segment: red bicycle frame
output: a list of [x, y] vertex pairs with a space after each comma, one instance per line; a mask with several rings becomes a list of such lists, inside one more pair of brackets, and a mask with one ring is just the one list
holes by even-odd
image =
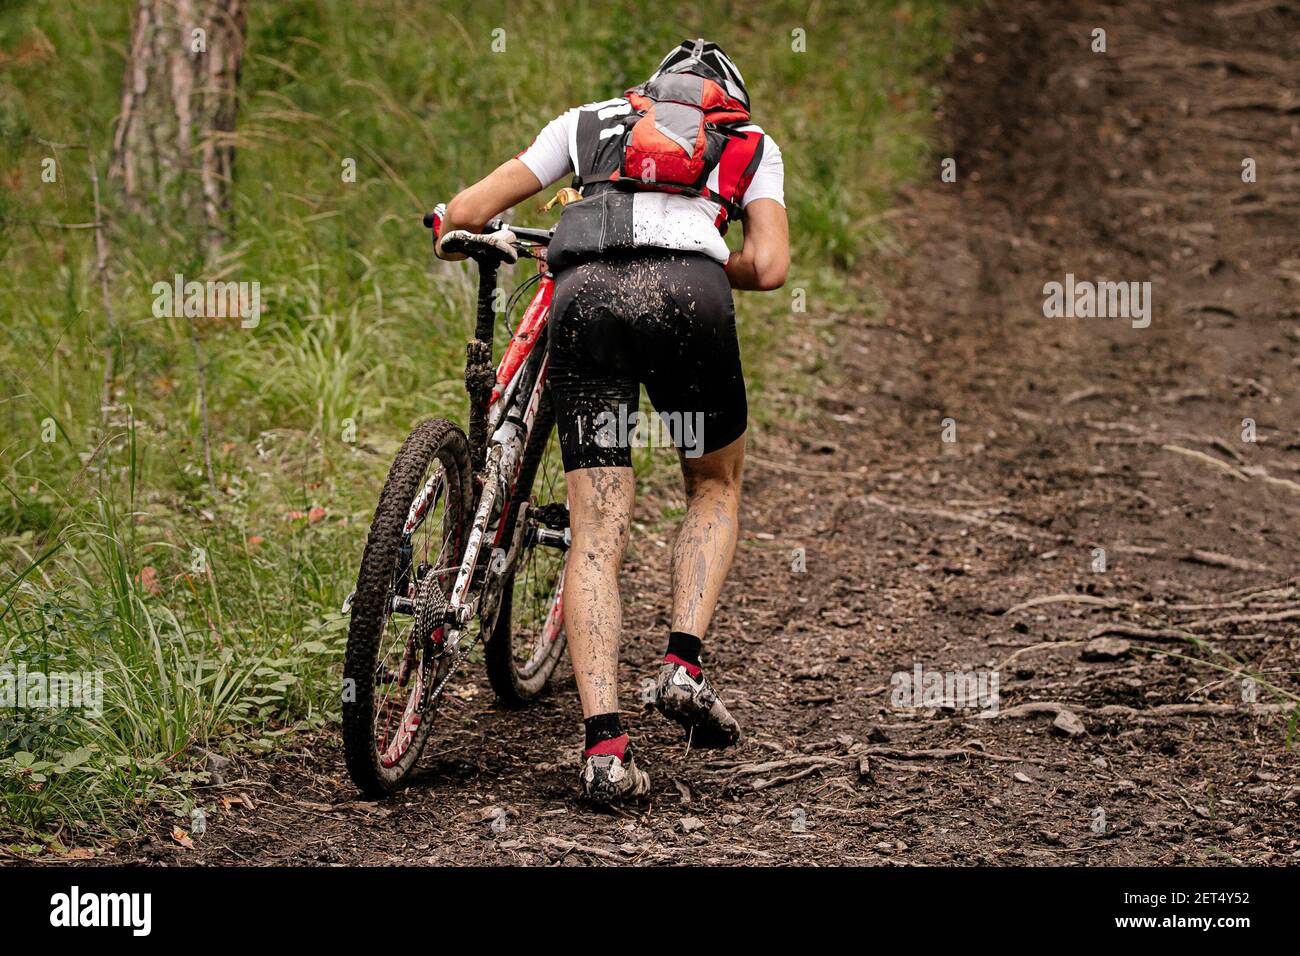
[[554, 278], [546, 272], [540, 280], [538, 288], [522, 316], [498, 367], [496, 375], [496, 384], [490, 399], [491, 412], [497, 412], [496, 406], [506, 388], [524, 365], [533, 348], [546, 331], [555, 287]]
[[[515, 380], [524, 374], [528, 359], [540, 341], [545, 349], [545, 339], [555, 285], [554, 277], [549, 273], [543, 273], [538, 286], [506, 348], [496, 372], [496, 383], [490, 397], [487, 415], [490, 434], [499, 425], [514, 392], [512, 385], [519, 387]], [[492, 545], [497, 548], [509, 523], [509, 510], [513, 503], [508, 501], [503, 505], [506, 513], [498, 524]], [[547, 375], [547, 364], [544, 358], [533, 387], [535, 395], [539, 397]], [[531, 426], [537, 408], [529, 408], [526, 416]]]

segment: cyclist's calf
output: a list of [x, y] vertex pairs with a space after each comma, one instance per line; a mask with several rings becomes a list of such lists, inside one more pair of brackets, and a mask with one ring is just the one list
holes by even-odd
[[738, 494], [744, 458], [745, 436], [743, 435], [735, 441], [715, 451], [697, 458], [680, 457], [685, 489], [689, 499], [726, 489], [734, 489]]
[[731, 444], [699, 458], [681, 460], [687, 496], [687, 509], [673, 549], [673, 630], [703, 638], [714, 611], [724, 581], [733, 558], [737, 539], [740, 492], [745, 440], [743, 435]]
[[563, 611], [570, 655], [585, 717], [618, 711], [617, 687], [618, 648], [621, 629], [621, 607], [618, 577], [628, 540], [634, 495], [634, 479], [631, 467], [576, 469], [565, 474], [572, 536], [565, 576]]

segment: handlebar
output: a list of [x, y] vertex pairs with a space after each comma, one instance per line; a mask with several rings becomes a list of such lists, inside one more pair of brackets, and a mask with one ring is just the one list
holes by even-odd
[[499, 219], [495, 219], [486, 224], [484, 232], [491, 232], [506, 229], [511, 230], [519, 240], [540, 245], [548, 245], [554, 235], [554, 229], [537, 229], [514, 226]]
[[[511, 229], [520, 243], [547, 246], [553, 237], [554, 229], [537, 229], [513, 226], [498, 217], [487, 222], [481, 231], [485, 233], [494, 232], [504, 229]], [[433, 231], [433, 238], [436, 243], [440, 235], [445, 208], [444, 204], [438, 204], [434, 209], [424, 214], [423, 225]]]

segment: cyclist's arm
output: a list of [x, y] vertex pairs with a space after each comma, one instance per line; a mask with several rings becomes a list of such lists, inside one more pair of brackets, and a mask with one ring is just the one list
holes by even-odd
[[479, 232], [489, 220], [540, 191], [543, 185], [524, 163], [517, 159], [511, 159], [501, 165], [483, 179], [461, 191], [448, 203], [443, 225], [444, 234], [453, 230], [462, 229]]
[[781, 287], [786, 280], [789, 264], [788, 222], [785, 207], [774, 199], [761, 198], [748, 203], [744, 209], [743, 222], [744, 238], [741, 250], [732, 253], [726, 265], [726, 272], [732, 288], [741, 290], [770, 291]]

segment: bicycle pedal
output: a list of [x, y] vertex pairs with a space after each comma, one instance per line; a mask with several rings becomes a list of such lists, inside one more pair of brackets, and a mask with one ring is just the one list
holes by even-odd
[[556, 548], [560, 550], [567, 550], [572, 542], [570, 529], [566, 528], [561, 531], [544, 528], [540, 528], [536, 530], [535, 541], [539, 545]]

